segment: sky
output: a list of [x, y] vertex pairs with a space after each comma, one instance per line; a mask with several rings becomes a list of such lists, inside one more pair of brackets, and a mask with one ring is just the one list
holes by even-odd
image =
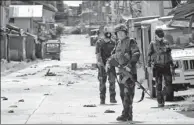
[[65, 1], [63, 2], [69, 6], [80, 6], [78, 5], [82, 3], [82, 1], [81, 0], [79, 1]]

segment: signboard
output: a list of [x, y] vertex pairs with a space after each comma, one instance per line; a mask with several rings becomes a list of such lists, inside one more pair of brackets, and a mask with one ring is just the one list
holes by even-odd
[[43, 11], [43, 5], [10, 5], [9, 8], [10, 6], [10, 10], [9, 12], [10, 18], [18, 17], [22, 18], [21, 17], [25, 18], [28, 17], [28, 18], [33, 17], [42, 17]]

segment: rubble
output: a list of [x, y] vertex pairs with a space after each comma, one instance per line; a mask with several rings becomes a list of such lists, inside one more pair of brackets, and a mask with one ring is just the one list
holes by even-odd
[[30, 88], [25, 88], [27, 89], [23, 89], [26, 90], [30, 90]]
[[94, 104], [90, 104], [89, 105], [85, 105], [82, 107], [98, 107]]
[[0, 97], [4, 99], [2, 100], [8, 100], [8, 98], [6, 97]]
[[24, 99], [21, 99], [17, 102], [24, 102]]
[[17, 108], [19, 106], [15, 105], [11, 105], [10, 108]]
[[115, 111], [113, 110], [107, 110], [103, 113], [115, 113]]
[[8, 113], [14, 113], [14, 110], [9, 110]]
[[51, 73], [49, 68], [47, 72], [45, 75], [46, 76], [56, 76], [56, 74], [52, 72]]

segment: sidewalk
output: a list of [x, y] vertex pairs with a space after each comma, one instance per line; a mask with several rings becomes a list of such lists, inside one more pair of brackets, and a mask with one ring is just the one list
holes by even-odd
[[1, 76], [5, 76], [11, 73], [24, 69], [34, 64], [36, 64], [42, 61], [38, 59], [34, 61], [25, 62], [25, 61], [20, 62], [16, 61], [12, 61], [8, 63], [6, 60], [1, 60]]

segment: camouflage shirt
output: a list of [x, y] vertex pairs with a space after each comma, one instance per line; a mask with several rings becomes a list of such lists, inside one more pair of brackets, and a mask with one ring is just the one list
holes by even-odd
[[[136, 74], [137, 73], [136, 68], [136, 64], [139, 59], [140, 55], [140, 52], [136, 42], [134, 39], [129, 39], [131, 38], [127, 37], [123, 40], [119, 41], [115, 49], [115, 54], [113, 55], [116, 60], [121, 66], [128, 65], [131, 69], [132, 73]], [[128, 56], [126, 57], [125, 55], [127, 54]]]
[[96, 44], [96, 54], [100, 53], [100, 55], [104, 64], [106, 64], [106, 62], [111, 55], [111, 53], [113, 50], [115, 46], [115, 41], [114, 43], [111, 39], [109, 42], [105, 42], [103, 39], [99, 39]]
[[148, 52], [149, 60], [148, 58], [148, 63], [151, 63], [163, 66], [167, 64], [172, 64], [172, 61], [171, 50], [168, 43], [163, 41], [152, 41], [150, 44]]

